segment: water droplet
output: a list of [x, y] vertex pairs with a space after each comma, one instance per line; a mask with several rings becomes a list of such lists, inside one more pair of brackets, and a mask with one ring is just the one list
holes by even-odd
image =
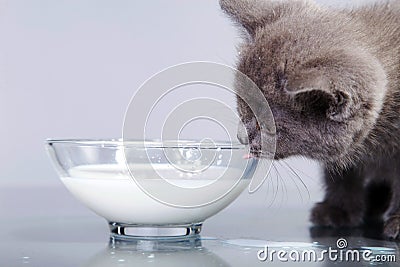
[[24, 264], [28, 264], [30, 259], [30, 257], [28, 256], [23, 256], [22, 259], [22, 263]]

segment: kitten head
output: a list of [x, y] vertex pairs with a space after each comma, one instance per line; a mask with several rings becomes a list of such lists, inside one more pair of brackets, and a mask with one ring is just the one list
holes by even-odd
[[[374, 56], [370, 48], [359, 41], [357, 27], [360, 26], [341, 13], [321, 8], [308, 1], [228, 0], [220, 0], [221, 8], [246, 32], [245, 42], [240, 46], [237, 68], [255, 82], [262, 92], [269, 104], [275, 120], [277, 135], [276, 159], [280, 159], [295, 155], [299, 155], [343, 167], [355, 160], [364, 149], [363, 143], [373, 128], [381, 110], [386, 90], [386, 77], [382, 66]], [[255, 151], [260, 147], [260, 130], [248, 105], [238, 98], [238, 110], [248, 134], [248, 142]], [[245, 142], [244, 137], [238, 136]]]

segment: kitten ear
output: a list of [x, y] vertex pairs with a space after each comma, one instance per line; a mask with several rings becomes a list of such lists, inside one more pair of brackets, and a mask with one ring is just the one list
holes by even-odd
[[353, 105], [351, 94], [343, 90], [334, 89], [327, 77], [321, 76], [316, 77], [312, 75], [304, 79], [296, 79], [288, 83], [287, 87], [285, 88], [286, 92], [294, 98], [296, 102], [306, 108], [312, 107], [316, 107], [326, 114], [327, 118], [334, 121], [341, 122], [345, 121], [352, 115]]
[[267, 24], [272, 23], [276, 21], [287, 14], [297, 13], [312, 4], [312, 0], [220, 0], [219, 2], [222, 10], [226, 13], [236, 22], [243, 26], [250, 35], [253, 36], [257, 28], [264, 26]]

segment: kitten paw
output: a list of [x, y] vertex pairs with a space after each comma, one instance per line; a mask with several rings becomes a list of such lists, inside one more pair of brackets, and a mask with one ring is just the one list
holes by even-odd
[[325, 202], [321, 202], [316, 204], [312, 210], [310, 219], [312, 223], [319, 226], [340, 227], [354, 227], [359, 226], [362, 222], [362, 213], [354, 211], [348, 211], [342, 208], [331, 205]]
[[392, 239], [396, 239], [400, 237], [400, 215], [395, 215], [390, 217], [385, 221], [383, 233], [385, 236], [386, 237]]

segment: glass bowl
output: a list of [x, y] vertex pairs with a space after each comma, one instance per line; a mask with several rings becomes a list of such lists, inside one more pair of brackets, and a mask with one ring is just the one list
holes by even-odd
[[171, 141], [167, 142], [155, 141], [90, 140], [49, 140], [45, 143], [47, 150], [63, 183], [74, 196], [90, 209], [108, 221], [112, 237], [119, 239], [139, 238], [143, 239], [182, 238], [199, 235], [203, 221], [217, 213], [234, 201], [248, 185], [255, 171], [258, 162], [256, 158], [248, 157], [248, 146], [224, 142], [214, 143], [190, 141]]

